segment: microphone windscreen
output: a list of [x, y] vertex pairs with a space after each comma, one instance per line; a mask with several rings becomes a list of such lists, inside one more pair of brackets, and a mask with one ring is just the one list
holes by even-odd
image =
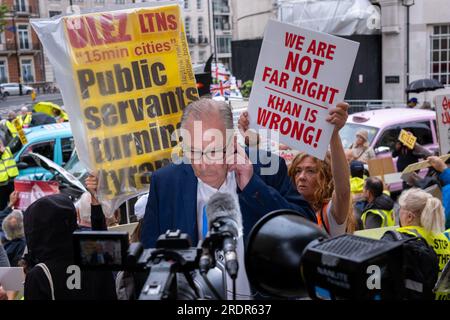
[[236, 222], [239, 234], [238, 236], [242, 236], [242, 217], [237, 199], [230, 194], [227, 193], [217, 192], [210, 198], [207, 204], [206, 209], [206, 213], [208, 221], [208, 227], [210, 230], [212, 222], [219, 218], [225, 217], [230, 218]]

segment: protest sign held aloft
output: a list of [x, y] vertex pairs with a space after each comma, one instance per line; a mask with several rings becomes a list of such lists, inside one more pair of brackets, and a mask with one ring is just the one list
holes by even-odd
[[262, 46], [249, 103], [250, 127], [256, 129], [268, 129], [278, 131], [280, 142], [300, 151], [304, 151], [318, 158], [323, 159], [333, 132], [333, 126], [326, 122], [329, 110], [335, 106], [338, 102], [343, 101], [355, 60], [359, 45], [358, 43], [326, 34], [297, 27], [292, 25], [271, 20], [267, 25]]
[[99, 198], [113, 201], [115, 207], [128, 198], [147, 190], [151, 172], [168, 163], [178, 140], [177, 134], [183, 109], [190, 103], [198, 98], [194, 75], [192, 70], [180, 7], [172, 2], [135, 5], [130, 9], [115, 9], [54, 18], [50, 20], [37, 20], [32, 23], [50, 57], [69, 117], [78, 155], [91, 171], [99, 173]]
[[437, 121], [437, 128], [439, 140], [440, 150], [440, 155], [450, 153], [450, 95], [440, 95], [435, 97], [435, 106]]

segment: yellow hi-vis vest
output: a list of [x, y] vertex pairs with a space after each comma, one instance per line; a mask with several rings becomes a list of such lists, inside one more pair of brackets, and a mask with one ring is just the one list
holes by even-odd
[[13, 138], [17, 136], [17, 130], [15, 126], [12, 122], [8, 120], [7, 122], [6, 120], [6, 125], [11, 134], [11, 135]]
[[362, 193], [363, 192], [364, 184], [364, 179], [362, 178], [356, 177], [352, 177], [354, 178], [350, 178], [351, 193], [354, 194]]
[[9, 147], [6, 147], [5, 150], [1, 156], [0, 161], [0, 184], [4, 184], [8, 182], [10, 178], [13, 178], [19, 175], [19, 171], [18, 169], [12, 153]]
[[394, 214], [393, 210], [392, 210], [371, 209], [364, 211], [361, 217], [362, 223], [363, 221], [363, 226], [365, 226], [368, 213], [369, 214], [374, 214], [382, 218], [382, 222], [380, 226], [381, 227], [386, 227], [395, 226], [395, 221]]
[[[396, 231], [414, 236], [420, 236], [432, 247], [436, 254], [438, 258], [439, 268], [439, 277], [447, 262], [450, 261], [450, 240], [442, 233], [435, 234], [427, 231], [423, 228], [418, 226], [409, 226], [396, 229]], [[436, 300], [450, 300], [450, 293], [440, 292], [436, 292]]]
[[28, 128], [30, 126], [32, 119], [32, 113], [30, 112], [26, 112], [28, 113], [24, 116], [19, 116], [18, 118], [20, 121], [22, 127], [24, 128]]

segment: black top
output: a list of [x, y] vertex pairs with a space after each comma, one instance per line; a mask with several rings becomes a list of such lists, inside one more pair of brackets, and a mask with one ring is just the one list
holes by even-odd
[[[68, 272], [68, 267], [74, 264], [73, 259], [73, 251], [72, 234], [78, 227], [76, 223], [76, 211], [70, 199], [66, 196], [59, 194], [42, 198], [32, 204], [24, 213], [24, 224], [29, 252], [29, 260], [35, 263], [44, 262], [50, 271], [53, 280], [55, 300], [83, 300], [116, 299], [114, 278], [112, 272], [102, 271], [81, 271], [81, 289], [71, 289], [67, 286], [75, 283], [75, 272]], [[26, 275], [24, 295], [26, 300], [51, 300], [51, 290], [49, 281], [42, 269], [35, 266]], [[92, 230], [106, 230], [106, 222], [100, 205], [91, 207], [91, 218]]]

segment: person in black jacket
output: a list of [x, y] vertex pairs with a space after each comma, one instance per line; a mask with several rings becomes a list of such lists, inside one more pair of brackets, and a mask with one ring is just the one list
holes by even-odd
[[[75, 207], [69, 197], [61, 194], [57, 194], [41, 198], [29, 206], [24, 214], [24, 226], [28, 249], [26, 259], [29, 271], [26, 275], [24, 291], [24, 299], [29, 300], [51, 300], [53, 295], [49, 279], [43, 268], [36, 265], [43, 262], [48, 269], [53, 283], [54, 300], [81, 300], [116, 299], [114, 279], [112, 272], [94, 271], [81, 270], [81, 289], [71, 289], [67, 287], [68, 278], [72, 274], [67, 272], [69, 266], [74, 265], [73, 252], [73, 233], [78, 227]], [[106, 230], [106, 222], [100, 205], [93, 195], [91, 215], [92, 230]], [[97, 184], [96, 178], [91, 176], [87, 180], [87, 187], [94, 195], [96, 191], [89, 188]]]
[[398, 172], [402, 172], [408, 165], [418, 162], [420, 158], [426, 158], [432, 155], [432, 153], [422, 146], [420, 144], [416, 143], [413, 149], [410, 149], [404, 145], [398, 140], [395, 146], [395, 150], [392, 153], [392, 157], [398, 157], [396, 166]]
[[363, 229], [368, 229], [392, 226], [396, 223], [393, 214], [394, 202], [387, 194], [383, 193], [384, 187], [383, 181], [376, 177], [370, 177], [365, 180], [364, 190], [364, 194], [367, 200], [367, 204], [363, 210], [362, 217], [361, 216]]

